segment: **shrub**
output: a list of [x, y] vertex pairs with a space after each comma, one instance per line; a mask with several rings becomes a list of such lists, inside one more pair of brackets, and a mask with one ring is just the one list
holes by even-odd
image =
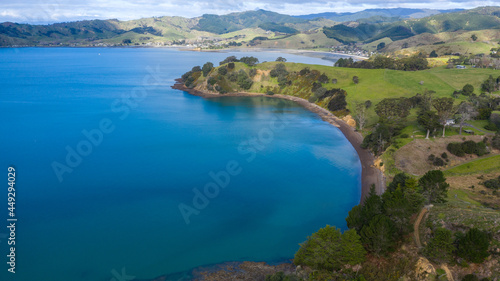
[[447, 146], [447, 150], [452, 154], [456, 156], [461, 157], [465, 156], [465, 152], [464, 152], [462, 147], [460, 143], [449, 143]]
[[315, 97], [319, 98], [320, 100], [323, 96], [327, 91], [327, 89], [323, 87], [320, 87], [313, 92]]
[[469, 154], [474, 154], [476, 147], [476, 143], [473, 141], [464, 141], [461, 145], [464, 152], [464, 153]]
[[479, 279], [476, 275], [472, 274], [468, 274], [466, 275], [460, 280], [465, 281], [479, 281]]
[[222, 66], [224, 67], [220, 67], [218, 70], [218, 73], [222, 75], [226, 75], [228, 71], [226, 67]]
[[222, 86], [216, 85], [215, 88], [215, 90], [219, 92], [220, 94], [224, 94], [228, 92], [221, 87]]
[[448, 157], [447, 153], [445, 152], [444, 151], [441, 155], [441, 156], [443, 159], [447, 159]]
[[268, 92], [265, 94], [270, 95], [274, 95], [274, 92], [270, 91], [266, 91]]
[[444, 160], [441, 158], [437, 157], [432, 161], [434, 162], [432, 162], [434, 166], [444, 166], [445, 164]]
[[427, 257], [436, 262], [443, 263], [449, 262], [451, 259], [455, 250], [453, 243], [453, 236], [451, 231], [447, 229], [443, 228], [438, 228], [433, 232], [433, 236], [427, 245], [425, 251]]
[[207, 80], [208, 84], [209, 84], [213, 86], [217, 81], [214, 77], [209, 77], [208, 82]]
[[227, 68], [230, 69], [234, 69], [235, 67], [235, 66], [234, 62], [230, 62], [229, 64], [228, 62]]
[[489, 123], [484, 127], [487, 130], [493, 131], [497, 131], [498, 129], [498, 128], [495, 123], [491, 122], [487, 122]]
[[487, 180], [481, 183], [483, 185], [487, 188], [491, 189], [496, 190], [500, 189], [500, 175], [497, 179], [493, 179]]
[[202, 72], [204, 77], [206, 77], [210, 72], [213, 68], [213, 63], [209, 62], [208, 62], [204, 64], [202, 68]]
[[430, 154], [428, 157], [428, 161], [433, 162], [435, 159], [435, 155], [434, 154]]
[[253, 68], [249, 70], [249, 75], [250, 77], [254, 77], [257, 73], [257, 69]]
[[259, 63], [259, 60], [255, 57], [251, 56], [249, 57], [242, 57], [239, 61], [244, 63], [249, 66], [254, 66]]
[[323, 74], [319, 76], [318, 81], [319, 82], [325, 84], [323, 83], [328, 83], [329, 81], [329, 79], [327, 75], [323, 73]]
[[359, 82], [359, 77], [357, 76], [353, 76], [352, 81], [356, 84], [360, 83]]
[[345, 90], [341, 89], [333, 89], [328, 91], [329, 92], [334, 93], [333, 97], [330, 101], [327, 106], [330, 111], [338, 111], [346, 109], [347, 104], [346, 100], [346, 96], [347, 94]]
[[462, 258], [470, 262], [477, 263], [481, 263], [490, 255], [488, 251], [489, 246], [491, 238], [489, 233], [480, 230], [476, 228], [471, 228], [464, 234], [458, 235], [457, 240], [457, 255]]
[[372, 105], [372, 104], [371, 100], [367, 100], [366, 102], [365, 100], [365, 105], [366, 109], [370, 108]]
[[304, 242], [296, 253], [294, 259], [295, 265], [307, 265], [314, 269], [327, 270], [338, 270], [345, 264], [355, 265], [364, 261], [366, 252], [361, 243], [360, 237], [354, 229], [348, 230], [341, 234], [340, 230], [334, 227], [328, 225], [314, 233]]
[[303, 69], [299, 71], [299, 75], [303, 76], [308, 74], [310, 73], [310, 69], [306, 67], [306, 68]]
[[288, 75], [288, 71], [286, 70], [286, 66], [282, 63], [278, 63], [280, 64], [276, 64], [276, 65], [270, 72], [270, 76], [273, 77], [284, 76]]
[[468, 96], [472, 95], [474, 91], [474, 87], [470, 84], [466, 84], [463, 88], [461, 92], [463, 95]]
[[402, 134], [401, 133], [400, 138], [409, 138], [409, 135], [405, 133], [406, 134]]
[[420, 178], [418, 182], [419, 186], [422, 188], [423, 194], [426, 199], [428, 203], [439, 203], [446, 202], [447, 192], [449, 185], [446, 180], [442, 171], [438, 170], [430, 170]]
[[499, 133], [498, 131], [492, 139], [492, 147], [496, 149], [500, 149], [500, 131]]

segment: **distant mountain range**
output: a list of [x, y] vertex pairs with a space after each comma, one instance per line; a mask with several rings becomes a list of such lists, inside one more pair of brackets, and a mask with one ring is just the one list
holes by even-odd
[[[298, 16], [291, 16], [263, 10], [259, 10], [219, 15], [208, 14], [195, 18], [171, 17], [155, 17], [129, 21], [109, 20], [96, 20], [59, 23], [47, 25], [35, 25], [6, 22], [0, 24], [0, 46], [51, 46], [142, 45], [154, 44], [161, 45], [186, 42], [206, 42], [210, 44], [221, 41], [247, 44], [254, 39], [265, 40], [276, 40], [292, 36], [302, 36], [299, 42], [303, 42], [311, 34], [324, 33], [326, 43], [331, 44], [338, 42], [348, 43], [359, 42], [371, 42], [383, 38], [389, 38], [393, 41], [404, 39], [422, 33], [434, 33], [466, 30], [500, 29], [500, 7], [483, 7], [470, 10], [436, 10], [399, 8], [395, 9], [371, 9], [353, 13], [327, 13]], [[310, 41], [322, 40], [318, 34]]]
[[337, 40], [343, 43], [353, 43], [360, 42], [369, 43], [384, 38], [389, 38], [393, 41], [405, 39], [420, 34], [427, 33], [434, 34], [444, 32], [453, 32], [461, 30], [469, 31], [489, 29], [500, 29], [500, 7], [482, 7], [474, 9], [451, 13], [443, 13], [418, 19], [397, 21], [372, 23], [368, 22], [359, 22], [347, 24], [340, 24], [329, 27], [325, 27], [323, 30], [326, 36]]
[[406, 18], [421, 18], [438, 14], [446, 13], [450, 13], [462, 11], [463, 9], [442, 10], [426, 9], [395, 8], [390, 9], [368, 9], [358, 12], [351, 13], [351, 12], [340, 13], [330, 12], [316, 14], [300, 15], [295, 17], [303, 19], [309, 19], [322, 18], [332, 20], [337, 22], [354, 21], [367, 18], [380, 16], [379, 17], [393, 18], [391, 17]]

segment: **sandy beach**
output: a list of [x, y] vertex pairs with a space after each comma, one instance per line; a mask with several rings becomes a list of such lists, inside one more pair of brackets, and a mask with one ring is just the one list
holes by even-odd
[[369, 150], [361, 148], [361, 144], [363, 140], [363, 136], [353, 128], [327, 110], [315, 104], [311, 103], [304, 99], [292, 96], [282, 95], [278, 94], [272, 95], [267, 95], [259, 93], [249, 93], [245, 92], [239, 93], [230, 93], [222, 95], [213, 93], [205, 92], [185, 87], [185, 86], [180, 79], [176, 79], [176, 83], [171, 88], [184, 91], [192, 95], [199, 96], [205, 98], [212, 98], [232, 96], [242, 97], [245, 96], [262, 96], [270, 98], [279, 98], [293, 101], [310, 111], [319, 115], [323, 120], [340, 129], [340, 130], [355, 149], [359, 157], [362, 166], [361, 183], [361, 202], [363, 202], [369, 192], [371, 186], [375, 183], [376, 189], [378, 194], [382, 194], [385, 188], [385, 182], [383, 174], [379, 169], [375, 168], [373, 163], [375, 159], [373, 155]]

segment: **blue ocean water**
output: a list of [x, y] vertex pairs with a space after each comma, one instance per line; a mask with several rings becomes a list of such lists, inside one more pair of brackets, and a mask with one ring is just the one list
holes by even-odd
[[[21, 49], [0, 49], [0, 166], [4, 174], [4, 187], [0, 193], [0, 280], [104, 280], [150, 279], [162, 275], [170, 275], [170, 280], [189, 279], [189, 271], [195, 267], [230, 261], [246, 260], [275, 262], [290, 259], [307, 236], [328, 224], [345, 229], [345, 216], [360, 199], [360, 162], [355, 151], [338, 129], [324, 122], [316, 115], [290, 101], [261, 97], [224, 97], [208, 100], [171, 89], [174, 79], [194, 66], [211, 60], [215, 65], [229, 55], [254, 55], [264, 62], [282, 56], [293, 62], [332, 65], [329, 61], [274, 52], [256, 52], [198, 53], [170, 49], [25, 48]], [[10, 164], [16, 168], [16, 274], [8, 272], [7, 173]]]

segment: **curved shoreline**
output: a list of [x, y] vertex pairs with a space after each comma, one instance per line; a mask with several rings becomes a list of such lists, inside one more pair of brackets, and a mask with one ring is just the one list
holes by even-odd
[[192, 95], [199, 96], [205, 98], [214, 98], [231, 96], [236, 97], [243, 97], [248, 96], [257, 97], [261, 96], [271, 98], [278, 98], [293, 101], [308, 110], [319, 115], [321, 119], [340, 129], [340, 130], [356, 151], [360, 160], [362, 168], [361, 177], [361, 194], [360, 203], [362, 203], [369, 193], [371, 185], [375, 183], [377, 194], [383, 194], [385, 182], [382, 172], [374, 166], [374, 156], [369, 150], [361, 148], [361, 144], [363, 140], [363, 136], [353, 128], [326, 109], [301, 98], [292, 96], [277, 94], [273, 95], [269, 95], [258, 93], [229, 93], [224, 95], [209, 93], [186, 87], [181, 81], [181, 79], [175, 79], [176, 83], [171, 88], [187, 92]]

